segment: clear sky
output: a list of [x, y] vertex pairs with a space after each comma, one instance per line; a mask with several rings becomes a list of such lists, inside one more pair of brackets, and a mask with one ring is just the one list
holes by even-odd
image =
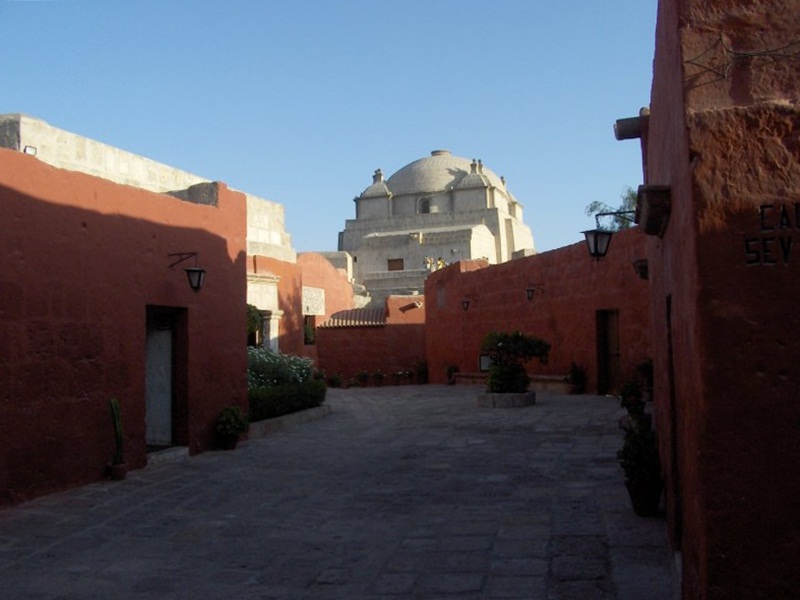
[[657, 0], [69, 0], [0, 0], [0, 64], [3, 72], [0, 113], [25, 113], [65, 129], [283, 204], [294, 247], [299, 251], [337, 249], [337, 234], [355, 214], [353, 199], [371, 184], [373, 171], [380, 167], [386, 176], [435, 149], [448, 149], [457, 156], [482, 159], [485, 166], [506, 178], [508, 188], [522, 204], [539, 252], [574, 243], [595, 223], [583, 210], [596, 199], [617, 207], [624, 189], [643, 183], [639, 140], [616, 141], [612, 132], [615, 119], [634, 116], [649, 103]]

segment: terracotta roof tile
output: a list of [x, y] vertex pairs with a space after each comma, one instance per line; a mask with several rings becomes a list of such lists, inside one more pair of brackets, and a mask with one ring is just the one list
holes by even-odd
[[385, 326], [386, 322], [386, 312], [385, 308], [360, 308], [346, 310], [335, 313], [327, 320], [320, 325], [321, 328], [352, 327], [376, 327]]

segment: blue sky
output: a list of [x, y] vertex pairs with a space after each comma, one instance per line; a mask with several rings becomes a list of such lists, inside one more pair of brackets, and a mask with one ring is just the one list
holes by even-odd
[[595, 199], [617, 206], [625, 189], [642, 183], [639, 141], [615, 141], [612, 128], [615, 119], [632, 116], [649, 103], [657, 0], [492, 0], [104, 0], [0, 1], [0, 58], [4, 83], [0, 96], [0, 113], [22, 112], [69, 130], [283, 204], [289, 232], [297, 251], [336, 250], [338, 233], [355, 213], [353, 199], [370, 184], [373, 171], [380, 166], [386, 176], [441, 147], [466, 158], [481, 158], [485, 166], [506, 178], [508, 188], [525, 207], [525, 221], [532, 228], [539, 252], [582, 240], [580, 231], [594, 226], [583, 210]]

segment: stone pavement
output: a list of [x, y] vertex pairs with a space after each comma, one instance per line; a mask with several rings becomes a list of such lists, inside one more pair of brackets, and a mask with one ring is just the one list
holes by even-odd
[[0, 598], [5, 599], [279, 599], [340, 600], [417, 598], [583, 600], [670, 600], [676, 597], [676, 580], [663, 519], [643, 519], [632, 514], [615, 453], [623, 438], [616, 419], [622, 414], [614, 398], [538, 393], [536, 406], [506, 409], [477, 407], [477, 387], [426, 385], [328, 391], [330, 415], [244, 442], [233, 452], [218, 451], [156, 464], [130, 473], [124, 482], [103, 482], [0, 510]]

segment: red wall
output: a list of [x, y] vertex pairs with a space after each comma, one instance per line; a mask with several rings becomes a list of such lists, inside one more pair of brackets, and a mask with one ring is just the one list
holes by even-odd
[[[175, 307], [180, 313], [175, 437], [194, 454], [211, 446], [213, 422], [222, 406], [246, 404], [245, 371], [245, 198], [217, 183], [218, 206], [199, 205], [47, 166], [31, 156], [0, 148], [0, 256], [0, 408], [4, 442], [0, 446], [0, 503], [10, 503], [103, 478], [115, 444], [108, 400], [116, 396], [121, 402], [127, 461], [131, 469], [145, 466], [145, 318], [147, 305]], [[207, 270], [205, 287], [199, 292], [191, 291], [181, 266], [169, 269], [169, 252], [199, 252], [199, 265]]]
[[[303, 286], [323, 289], [325, 294], [325, 314], [314, 316], [316, 326], [320, 325], [335, 312], [350, 309], [354, 307], [353, 287], [347, 280], [346, 274], [332, 265], [330, 261], [322, 255], [310, 252], [298, 255], [297, 263], [301, 270]], [[304, 346], [303, 354], [318, 363], [318, 343]]]
[[[426, 360], [425, 299], [419, 296], [392, 296], [386, 299], [386, 325], [365, 327], [321, 327], [317, 329], [318, 366], [329, 376], [339, 374], [346, 381], [354, 377], [360, 371], [374, 372], [380, 370], [387, 374], [402, 371], [415, 371], [418, 365]], [[390, 383], [394, 380], [389, 376], [386, 381]]]
[[304, 310], [302, 300], [302, 287], [324, 288], [326, 315], [316, 317], [318, 325], [335, 312], [353, 307], [353, 296], [352, 287], [347, 281], [345, 276], [320, 254], [312, 253], [303, 253], [298, 256], [296, 264], [262, 256], [248, 256], [247, 263], [248, 274], [272, 275], [279, 278], [278, 285], [278, 308], [283, 311], [279, 327], [278, 346], [281, 353], [305, 356], [317, 361], [317, 346], [304, 344]]
[[354, 308], [352, 285], [348, 282], [345, 274], [340, 270], [335, 268], [330, 261], [320, 254], [308, 252], [299, 254], [297, 261], [302, 270], [303, 286], [325, 289], [325, 314], [318, 317], [320, 323], [337, 311]]
[[794, 598], [800, 585], [800, 516], [795, 506], [800, 493], [800, 448], [796, 442], [800, 415], [800, 334], [800, 317], [796, 309], [800, 286], [800, 203], [800, 112], [795, 101], [800, 95], [800, 81], [796, 61], [776, 55], [741, 57], [784, 46], [800, 37], [800, 2], [775, 0], [735, 3], [725, 0], [664, 0], [660, 2], [646, 161], [646, 182], [671, 187], [672, 213], [664, 239], [652, 238], [648, 244], [651, 285], [659, 436], [667, 481], [667, 494], [672, 541], [683, 557], [683, 597], [715, 599]]
[[247, 256], [247, 274], [266, 274], [278, 277], [278, 306], [284, 313], [280, 320], [278, 342], [279, 352], [287, 354], [301, 355], [303, 351], [302, 278], [302, 273], [298, 264], [283, 261], [263, 256]]
[[[608, 255], [600, 261], [591, 259], [583, 242], [552, 251], [493, 266], [481, 261], [462, 261], [432, 274], [426, 281], [427, 317], [427, 352], [432, 382], [446, 382], [446, 367], [451, 364], [458, 366], [460, 372], [478, 373], [479, 347], [489, 331], [518, 331], [544, 339], [552, 345], [548, 365], [541, 365], [535, 360], [527, 365], [530, 374], [567, 375], [572, 361], [585, 368], [588, 376], [588, 390], [597, 386], [596, 310], [617, 310], [619, 315], [620, 363], [619, 382], [635, 374], [635, 366], [650, 356], [647, 308], [647, 283], [636, 274], [631, 262], [644, 256], [644, 236], [636, 229], [614, 234]], [[530, 284], [535, 284], [534, 299], [527, 301], [526, 290]], [[469, 309], [464, 311], [460, 303], [465, 297], [470, 299]]]

